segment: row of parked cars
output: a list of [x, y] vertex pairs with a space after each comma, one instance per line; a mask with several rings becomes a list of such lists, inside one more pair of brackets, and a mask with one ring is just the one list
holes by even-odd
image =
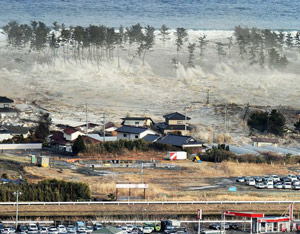
[[272, 188], [279, 189], [289, 189], [300, 190], [300, 175], [296, 175], [290, 174], [288, 176], [268, 175], [266, 175], [262, 177], [257, 176], [253, 177], [245, 176], [247, 177], [237, 177], [236, 182], [242, 183], [246, 183], [246, 185], [253, 186], [258, 189], [274, 189]]

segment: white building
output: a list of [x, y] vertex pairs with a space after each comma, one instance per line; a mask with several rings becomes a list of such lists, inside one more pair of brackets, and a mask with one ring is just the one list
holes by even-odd
[[140, 139], [146, 136], [147, 135], [154, 135], [158, 134], [154, 131], [150, 129], [141, 127], [125, 126], [123, 126], [117, 129], [117, 139], [120, 140], [122, 139], [127, 140], [135, 140]]
[[127, 126], [144, 127], [149, 127], [154, 124], [153, 120], [151, 118], [147, 117], [125, 117], [127, 118], [122, 118], [123, 122], [122, 121], [122, 125]]
[[74, 128], [68, 128], [64, 130], [64, 137], [67, 141], [71, 141], [75, 140], [81, 135], [85, 135], [84, 133]]

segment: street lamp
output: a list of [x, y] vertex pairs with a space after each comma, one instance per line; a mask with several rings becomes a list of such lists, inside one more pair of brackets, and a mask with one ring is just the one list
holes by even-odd
[[17, 191], [12, 194], [15, 196], [16, 196], [16, 223], [15, 224], [17, 230], [18, 222], [18, 208], [19, 196], [23, 194], [17, 190]]

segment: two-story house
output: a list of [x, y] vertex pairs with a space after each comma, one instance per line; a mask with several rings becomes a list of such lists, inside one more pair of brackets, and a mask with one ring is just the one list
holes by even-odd
[[191, 128], [188, 123], [188, 122], [191, 118], [180, 113], [176, 112], [162, 116], [165, 118], [165, 122], [163, 123], [159, 123], [157, 126], [157, 127], [163, 134], [167, 134], [171, 133], [181, 135], [190, 135], [191, 129]]
[[126, 117], [121, 119], [123, 120], [122, 124], [123, 126], [127, 126], [144, 127], [149, 127], [153, 125], [154, 125], [154, 121], [149, 117]]

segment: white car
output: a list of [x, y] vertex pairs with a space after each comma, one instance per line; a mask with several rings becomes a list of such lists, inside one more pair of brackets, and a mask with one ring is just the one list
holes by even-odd
[[280, 181], [280, 179], [277, 175], [273, 175], [270, 177], [274, 180], [272, 181], [275, 182], [275, 183]]
[[259, 189], [263, 189], [267, 187], [266, 186], [264, 183], [257, 183], [255, 186], [255, 188]]
[[282, 189], [283, 188], [283, 184], [281, 183], [276, 183], [274, 186], [274, 188], [278, 189]]
[[291, 181], [297, 181], [298, 180], [296, 176], [292, 174], [289, 174], [288, 177]]
[[283, 188], [286, 189], [291, 189], [292, 187], [291, 182], [286, 182], [283, 184]]
[[293, 190], [300, 190], [300, 185], [298, 184], [293, 184], [292, 187]]
[[246, 184], [250, 186], [255, 186], [255, 180], [252, 178], [250, 178], [247, 182]]
[[66, 233], [67, 231], [66, 227], [63, 225], [58, 225], [57, 228], [59, 233]]
[[127, 230], [127, 231], [131, 232], [133, 229], [133, 225], [128, 224], [127, 226], [126, 224]]
[[28, 229], [28, 231], [38, 231], [38, 228], [36, 224], [29, 224]]
[[51, 234], [58, 234], [59, 233], [57, 228], [53, 226], [51, 226], [48, 230], [48, 234], [50, 233]]
[[266, 186], [267, 189], [273, 189], [274, 188], [273, 183], [267, 183]]
[[143, 232], [144, 233], [148, 233], [146, 234], [152, 233], [152, 229], [149, 227], [144, 227]]

